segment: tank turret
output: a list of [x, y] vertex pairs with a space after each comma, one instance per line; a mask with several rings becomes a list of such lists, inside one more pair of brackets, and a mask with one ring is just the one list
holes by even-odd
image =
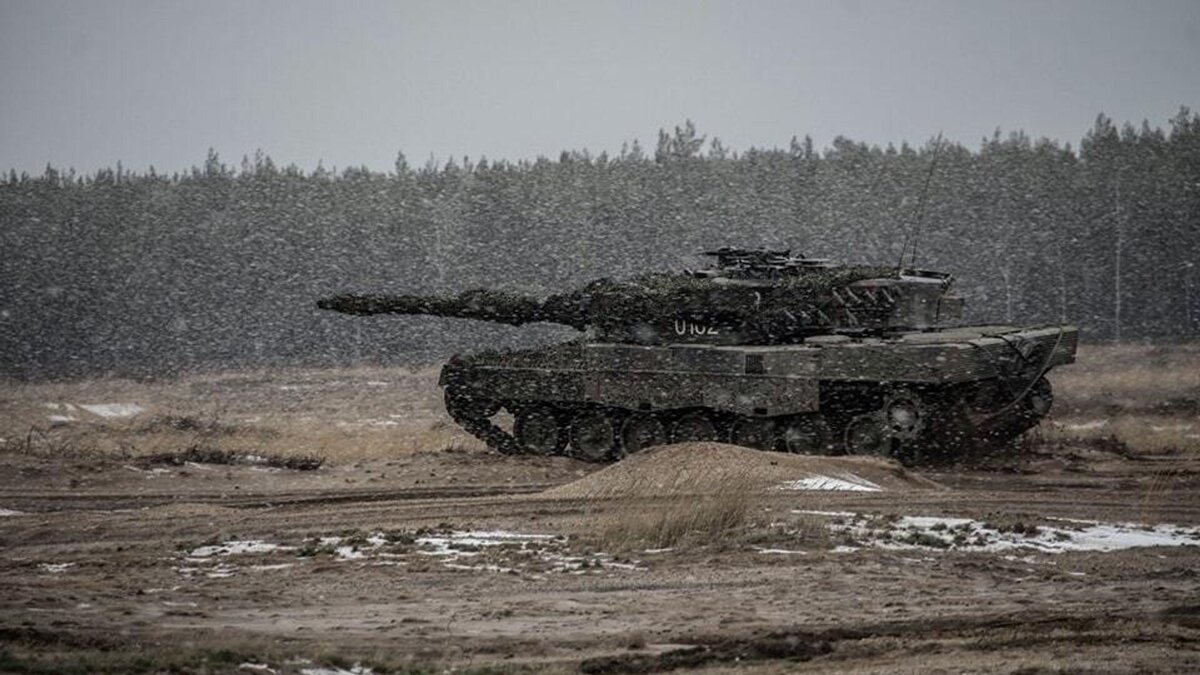
[[794, 343], [821, 334], [877, 335], [896, 330], [922, 330], [950, 324], [961, 316], [961, 301], [949, 294], [951, 276], [940, 273], [869, 266], [836, 266], [825, 260], [792, 255], [790, 251], [726, 248], [706, 252], [716, 263], [702, 270], [647, 274], [621, 281], [600, 279], [578, 289], [540, 299], [501, 291], [472, 290], [453, 296], [379, 295], [338, 295], [318, 301], [318, 307], [355, 315], [416, 314], [481, 320], [517, 325], [547, 321], [593, 332], [599, 340], [635, 344], [660, 344], [683, 341], [692, 343], [765, 345]]

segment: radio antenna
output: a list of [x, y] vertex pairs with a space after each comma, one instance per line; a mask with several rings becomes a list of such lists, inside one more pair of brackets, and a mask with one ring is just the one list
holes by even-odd
[[910, 266], [915, 266], [917, 254], [917, 244], [932, 177], [935, 170], [942, 146], [942, 132], [939, 132], [934, 142], [933, 153], [918, 204], [917, 213], [913, 223], [906, 231], [897, 268], [898, 273], [903, 267], [904, 256], [907, 250], [910, 237], [913, 243]]

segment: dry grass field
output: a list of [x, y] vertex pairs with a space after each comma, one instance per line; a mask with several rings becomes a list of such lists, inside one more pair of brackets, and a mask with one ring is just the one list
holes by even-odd
[[1200, 452], [1200, 344], [1172, 345], [1085, 345], [1081, 347], [1078, 363], [1050, 374], [1057, 395], [1052, 419], [1040, 429], [1047, 440], [1115, 438], [1136, 451], [1159, 451]]
[[1084, 346], [1078, 363], [1051, 373], [1058, 401], [1051, 418], [1006, 453], [951, 465], [905, 468], [885, 459], [785, 456], [718, 444], [666, 445], [604, 468], [561, 457], [502, 457], [457, 429], [442, 411], [436, 369], [289, 370], [203, 374], [163, 381], [104, 380], [0, 385], [0, 672], [150, 672], [318, 675], [457, 672], [475, 673], [822, 672], [1198, 672], [1200, 664], [1200, 346]]
[[[248, 371], [199, 375], [164, 381], [101, 379], [72, 382], [0, 385], [0, 437], [5, 447], [133, 457], [198, 448], [261, 456], [316, 456], [335, 464], [370, 458], [393, 457], [430, 449], [483, 447], [453, 424], [443, 412], [437, 380], [437, 366], [417, 370], [365, 368], [333, 370]], [[99, 414], [88, 409], [104, 405], [132, 415], [113, 414], [101, 406]]]

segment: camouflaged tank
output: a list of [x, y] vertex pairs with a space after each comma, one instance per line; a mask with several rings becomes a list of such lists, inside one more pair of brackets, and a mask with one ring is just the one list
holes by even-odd
[[[1054, 398], [1045, 374], [1053, 367], [1074, 362], [1078, 335], [1076, 327], [961, 326], [962, 300], [952, 294], [949, 274], [906, 268], [838, 265], [781, 251], [724, 248], [706, 253], [716, 261], [709, 269], [649, 274], [623, 281], [597, 280], [582, 288], [542, 299], [486, 290], [469, 291], [453, 297], [393, 295], [341, 295], [319, 300], [318, 307], [356, 315], [421, 314], [514, 324], [553, 322], [585, 331], [581, 339], [552, 347], [454, 356], [439, 376], [449, 415], [466, 430], [502, 453], [564, 454], [590, 461], [610, 461], [650, 446], [671, 442], [714, 440], [797, 453], [885, 455], [911, 461], [1007, 444], [1046, 416]], [[496, 422], [501, 410], [512, 414], [511, 432]]]

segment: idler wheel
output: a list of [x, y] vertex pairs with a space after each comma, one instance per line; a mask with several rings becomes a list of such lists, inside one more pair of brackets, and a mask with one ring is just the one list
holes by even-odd
[[891, 452], [891, 440], [888, 434], [884, 418], [878, 413], [868, 413], [852, 418], [844, 430], [844, 441], [846, 452], [853, 455], [890, 456]]
[[463, 392], [447, 388], [444, 394], [445, 407], [453, 419], [470, 419], [474, 420], [490, 418], [500, 410], [500, 403], [494, 400], [475, 398]]
[[746, 417], [738, 419], [734, 424], [730, 433], [730, 440], [733, 444], [751, 448], [769, 450], [773, 447], [775, 438], [775, 423], [769, 419]]
[[794, 417], [783, 427], [780, 437], [784, 449], [788, 452], [798, 454], [828, 454], [831, 443], [831, 436], [828, 426], [824, 420], [814, 415]]
[[1025, 402], [1025, 406], [1029, 413], [1039, 419], [1046, 416], [1052, 407], [1054, 399], [1053, 392], [1050, 382], [1043, 376], [1035, 383], [1026, 396]]
[[670, 439], [672, 443], [715, 441], [719, 438], [716, 424], [708, 414], [701, 412], [692, 412], [684, 415], [675, 421], [671, 428]]
[[611, 458], [617, 454], [619, 436], [618, 425], [614, 419], [603, 411], [594, 409], [581, 411], [574, 416], [570, 424], [570, 456], [589, 462], [600, 462]]
[[626, 419], [621, 429], [621, 436], [624, 453], [631, 454], [652, 446], [665, 444], [667, 440], [667, 431], [663, 424], [657, 417], [646, 414], [635, 414]]
[[558, 417], [551, 408], [540, 406], [531, 406], [520, 409], [514, 419], [514, 434], [519, 444], [527, 453], [539, 455], [551, 455], [561, 453], [567, 442], [567, 435], [559, 422]]

